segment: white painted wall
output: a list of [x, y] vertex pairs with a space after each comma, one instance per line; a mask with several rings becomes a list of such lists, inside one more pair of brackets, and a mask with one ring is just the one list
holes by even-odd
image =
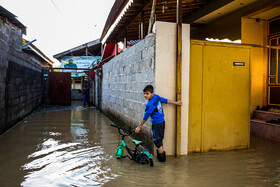
[[[176, 100], [176, 23], [156, 22], [156, 47], [155, 70], [155, 93], [167, 99]], [[188, 131], [189, 97], [189, 62], [190, 40], [190, 26], [187, 24], [183, 24], [182, 29], [182, 39], [183, 37], [182, 46], [182, 98], [183, 104], [182, 108], [181, 139], [181, 154], [186, 155], [188, 151], [187, 149], [188, 145]], [[165, 151], [169, 155], [175, 155], [176, 122], [176, 106], [168, 104], [169, 105], [164, 105], [164, 109], [166, 125], [165, 133], [164, 146]]]

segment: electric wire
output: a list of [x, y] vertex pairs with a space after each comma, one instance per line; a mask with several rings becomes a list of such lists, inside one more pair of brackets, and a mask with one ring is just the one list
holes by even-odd
[[55, 4], [53, 0], [51, 0], [52, 3], [58, 11], [60, 14], [61, 12], [57, 5]]

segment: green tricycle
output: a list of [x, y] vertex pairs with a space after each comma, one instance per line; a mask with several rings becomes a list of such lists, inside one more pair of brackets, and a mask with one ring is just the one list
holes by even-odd
[[[133, 160], [137, 162], [137, 163], [150, 165], [152, 168], [153, 164], [152, 155], [148, 152], [144, 150], [143, 151], [139, 149], [139, 146], [144, 144], [144, 142], [142, 141], [133, 140], [131, 141], [135, 144], [135, 148], [134, 149], [130, 149], [126, 144], [124, 140], [124, 139], [126, 136], [130, 136], [134, 131], [135, 133], [135, 129], [131, 130], [128, 130], [113, 124], [110, 125], [113, 127], [119, 128], [118, 129], [118, 131], [121, 136], [122, 134], [122, 139], [120, 145], [117, 147], [116, 152], [117, 159], [128, 157], [131, 160]], [[126, 149], [126, 150], [130, 156], [123, 156], [124, 152], [124, 149]]]

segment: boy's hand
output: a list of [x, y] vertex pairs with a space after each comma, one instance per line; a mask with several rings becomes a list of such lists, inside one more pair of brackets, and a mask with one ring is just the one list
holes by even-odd
[[135, 129], [135, 133], [139, 133], [141, 129], [142, 128], [138, 127]]
[[168, 99], [167, 103], [172, 104], [178, 105], [181, 106], [182, 105], [182, 101], [181, 100], [177, 101], [170, 100]]
[[181, 106], [182, 105], [182, 101], [180, 100], [176, 102], [176, 105], [180, 105]]

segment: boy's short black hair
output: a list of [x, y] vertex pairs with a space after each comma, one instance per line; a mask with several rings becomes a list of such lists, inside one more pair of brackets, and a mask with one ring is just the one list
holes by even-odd
[[148, 85], [144, 87], [146, 88], [143, 89], [143, 92], [148, 92], [153, 93], [154, 89], [152, 85]]

